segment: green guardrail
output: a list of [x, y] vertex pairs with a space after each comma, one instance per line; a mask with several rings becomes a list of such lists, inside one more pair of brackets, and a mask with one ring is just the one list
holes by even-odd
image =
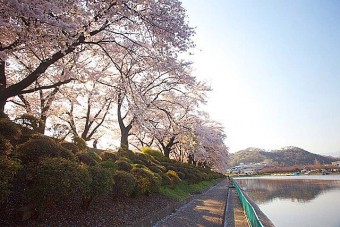
[[249, 222], [252, 227], [263, 227], [263, 225], [259, 219], [257, 215], [253, 206], [252, 206], [244, 195], [240, 188], [238, 184], [233, 180], [234, 185], [239, 197], [243, 208], [245, 212]]

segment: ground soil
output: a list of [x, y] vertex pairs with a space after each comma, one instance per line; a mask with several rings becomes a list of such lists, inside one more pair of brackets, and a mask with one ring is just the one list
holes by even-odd
[[22, 221], [16, 207], [4, 206], [0, 208], [0, 226], [127, 226], [132, 225], [145, 218], [153, 214], [153, 212], [157, 211], [169, 205], [177, 203], [175, 201], [158, 194], [153, 194], [149, 196], [142, 196], [135, 198], [120, 197], [116, 198], [109, 196], [98, 198], [92, 203], [87, 211], [80, 208], [80, 198], [74, 198], [73, 201], [53, 203], [47, 207], [44, 213], [33, 219], [26, 221]]

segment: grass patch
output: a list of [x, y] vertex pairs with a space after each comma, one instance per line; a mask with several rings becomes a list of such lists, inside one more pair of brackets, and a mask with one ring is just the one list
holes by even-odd
[[199, 183], [193, 184], [189, 184], [188, 182], [184, 181], [183, 181], [179, 183], [174, 187], [168, 186], [162, 186], [159, 191], [159, 193], [166, 196], [178, 201], [180, 201], [184, 200], [188, 198], [193, 194], [196, 194], [201, 193], [210, 187], [222, 180], [220, 179], [212, 179], [214, 180], [207, 181], [203, 181]]

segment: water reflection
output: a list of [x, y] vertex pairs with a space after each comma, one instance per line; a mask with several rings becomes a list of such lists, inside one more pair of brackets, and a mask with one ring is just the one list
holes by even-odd
[[306, 226], [311, 227], [318, 227], [322, 226], [333, 227], [340, 227], [340, 177], [339, 175], [326, 178], [317, 176], [297, 177], [257, 178], [250, 178], [246, 179], [242, 178], [236, 179], [239, 184], [253, 201], [258, 204], [260, 209], [268, 216], [276, 227], [302, 227]]
[[253, 178], [249, 179], [236, 179], [239, 185], [256, 203], [260, 204], [268, 202], [278, 198], [279, 199], [288, 199], [294, 202], [298, 202], [302, 203], [307, 202], [316, 198], [320, 194], [336, 188], [340, 188], [340, 181], [327, 181], [323, 180], [301, 179], [270, 179]]

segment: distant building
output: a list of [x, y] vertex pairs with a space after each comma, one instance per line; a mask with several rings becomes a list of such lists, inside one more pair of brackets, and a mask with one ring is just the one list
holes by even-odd
[[336, 166], [340, 167], [340, 161], [335, 161], [337, 162], [332, 162], [333, 167], [334, 166]]

